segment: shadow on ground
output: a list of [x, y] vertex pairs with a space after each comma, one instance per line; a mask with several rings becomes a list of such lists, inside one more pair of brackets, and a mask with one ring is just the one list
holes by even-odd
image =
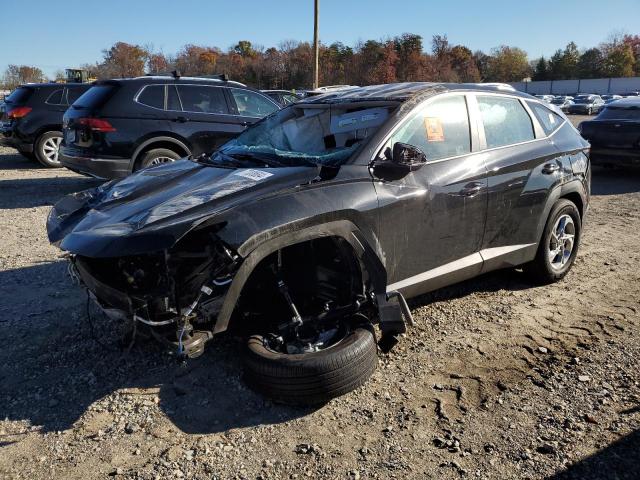
[[[0, 333], [4, 346], [0, 351], [0, 418], [15, 421], [26, 421], [44, 431], [56, 431], [71, 428], [93, 403], [118, 390], [140, 396], [158, 394], [160, 408], [177, 427], [187, 433], [214, 433], [240, 427], [278, 423], [309, 414], [311, 410], [274, 405], [247, 388], [241, 379], [240, 345], [232, 338], [221, 337], [215, 339], [202, 357], [181, 363], [154, 340], [139, 334], [131, 350], [127, 351], [131, 332], [129, 326], [108, 320], [93, 308], [91, 328], [86, 316], [86, 295], [64, 276], [65, 262], [61, 261], [0, 272], [0, 288], [13, 294], [0, 299]], [[10, 443], [16, 437], [0, 436], [0, 442]]]
[[[18, 154], [10, 155], [0, 155], [0, 170], [10, 171], [32, 170], [32, 178], [26, 175], [22, 178], [0, 179], [0, 209], [28, 208], [53, 205], [64, 195], [94, 187], [99, 185], [101, 181], [71, 173], [64, 168], [56, 169], [47, 169], [41, 166], [38, 162], [26, 159]], [[33, 172], [34, 168], [38, 171]]]
[[548, 478], [548, 480], [636, 480], [640, 477], [640, 430], [636, 430], [630, 434], [611, 444], [595, 454], [573, 465], [564, 471]]
[[37, 169], [46, 170], [46, 168], [40, 164], [37, 160], [33, 159], [33, 160], [25, 157], [16, 151], [14, 151], [15, 153], [4, 154], [0, 154], [0, 170], [14, 170]]
[[594, 167], [592, 173], [592, 195], [617, 195], [629, 193], [640, 192], [640, 169], [607, 169], [599, 167]]

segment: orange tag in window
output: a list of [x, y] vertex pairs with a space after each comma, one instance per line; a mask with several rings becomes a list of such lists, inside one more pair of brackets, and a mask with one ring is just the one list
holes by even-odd
[[438, 117], [425, 117], [425, 125], [427, 140], [431, 142], [444, 142], [444, 134], [442, 124]]

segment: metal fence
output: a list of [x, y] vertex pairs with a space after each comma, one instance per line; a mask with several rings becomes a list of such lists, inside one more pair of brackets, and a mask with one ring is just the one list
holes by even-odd
[[519, 91], [521, 91], [532, 94], [563, 94], [586, 93], [604, 94], [608, 93], [613, 94], [622, 94], [634, 91], [640, 91], [640, 77], [623, 77], [621, 78], [609, 78], [587, 79], [565, 80], [546, 81], [516, 82], [510, 84]]

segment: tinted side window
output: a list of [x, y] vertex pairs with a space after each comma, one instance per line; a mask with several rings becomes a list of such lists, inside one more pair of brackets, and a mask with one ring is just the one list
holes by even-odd
[[175, 85], [168, 85], [167, 98], [167, 110], [177, 111], [181, 111], [182, 109], [178, 95]]
[[561, 125], [563, 121], [562, 117], [561, 117], [544, 106], [534, 102], [527, 102], [532, 111], [537, 119], [540, 123], [543, 129], [547, 135], [551, 134], [554, 131]]
[[393, 142], [402, 142], [418, 147], [425, 153], [428, 161], [471, 153], [471, 139], [467, 105], [463, 95], [436, 98], [398, 130], [393, 138]]
[[45, 102], [46, 103], [52, 105], [61, 105], [63, 102], [63, 97], [64, 89], [60, 89], [53, 91], [49, 96]]
[[117, 88], [115, 85], [97, 85], [92, 87], [80, 96], [72, 105], [77, 109], [81, 109], [85, 108], [89, 109], [94, 108], [100, 108], [107, 100]]
[[274, 103], [270, 101], [264, 96], [248, 90], [232, 88], [231, 90], [238, 110], [238, 115], [257, 117], [264, 117], [279, 109]]
[[67, 102], [69, 105], [74, 103], [80, 96], [88, 90], [87, 88], [68, 88], [67, 93]]
[[492, 148], [529, 141], [535, 138], [531, 119], [522, 105], [517, 99], [513, 98], [493, 96], [478, 96], [477, 99], [480, 111], [481, 118], [484, 126], [487, 148]]
[[202, 86], [194, 85], [178, 85], [177, 88], [182, 105], [184, 111], [192, 112], [225, 114], [229, 113], [224, 95], [223, 89], [219, 87]]
[[151, 85], [145, 87], [139, 95], [137, 99], [139, 103], [152, 107], [159, 109], [164, 109], [164, 92], [165, 90], [164, 85]]

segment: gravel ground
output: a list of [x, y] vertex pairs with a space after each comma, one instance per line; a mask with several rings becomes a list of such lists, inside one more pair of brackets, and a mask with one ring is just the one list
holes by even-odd
[[500, 271], [422, 297], [410, 302], [417, 324], [381, 362], [371, 380], [362, 388], [319, 409], [296, 409], [273, 404], [247, 389], [241, 381], [238, 341], [222, 336], [198, 359], [182, 364], [153, 341], [139, 337], [132, 346], [122, 344], [127, 329], [96, 316], [91, 327], [86, 318], [86, 295], [67, 278], [61, 252], [48, 244], [44, 225], [50, 206], [64, 194], [93, 186], [96, 181], [62, 170], [44, 170], [8, 149], [0, 149], [0, 336], [4, 342], [0, 354], [0, 478], [222, 478], [397, 478], [640, 479], [640, 248], [640, 173], [595, 170], [592, 201], [578, 260], [566, 280], [552, 286], [531, 287], [518, 271]]

